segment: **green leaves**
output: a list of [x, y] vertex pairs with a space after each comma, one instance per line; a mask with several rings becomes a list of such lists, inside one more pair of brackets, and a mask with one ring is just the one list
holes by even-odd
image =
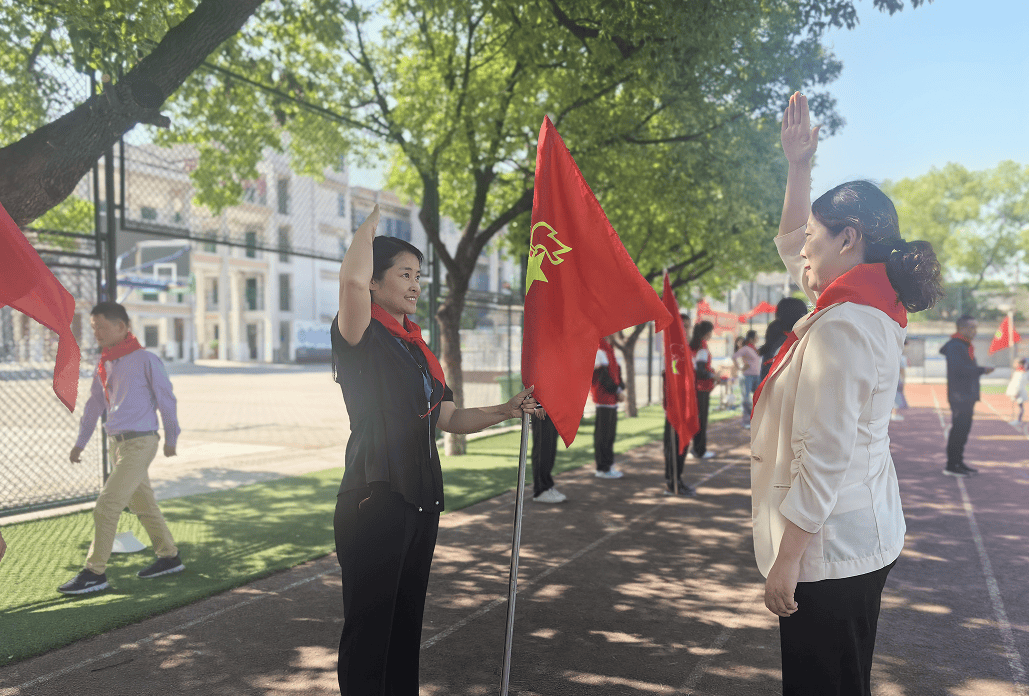
[[973, 289], [989, 278], [1004, 279], [1011, 277], [1014, 264], [1023, 260], [1029, 247], [1029, 167], [1006, 160], [989, 170], [970, 171], [958, 164], [951, 163], [939, 169], [934, 168], [922, 176], [893, 182], [884, 182], [884, 189], [893, 199], [900, 217], [902, 233], [907, 240], [924, 239], [932, 243], [949, 280], [972, 279]]

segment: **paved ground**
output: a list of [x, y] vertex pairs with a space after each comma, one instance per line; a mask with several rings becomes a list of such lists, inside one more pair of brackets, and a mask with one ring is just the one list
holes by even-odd
[[[762, 581], [753, 564], [749, 523], [749, 477], [746, 438], [732, 423], [719, 423], [712, 431], [719, 458], [691, 464], [688, 477], [701, 482], [699, 499], [671, 499], [660, 494], [661, 466], [657, 446], [644, 447], [623, 457], [624, 480], [602, 482], [583, 469], [560, 475], [558, 485], [571, 499], [561, 506], [526, 505], [511, 693], [526, 696], [634, 694], [761, 695], [779, 693], [777, 620], [761, 604]], [[911, 408], [892, 433], [909, 530], [905, 552], [887, 583], [875, 666], [876, 696], [1026, 696], [1029, 649], [1029, 509], [1029, 445], [1024, 434], [1007, 424], [1006, 399], [990, 396], [978, 411], [968, 460], [983, 469], [979, 477], [963, 481], [940, 475], [946, 414], [933, 406], [946, 398], [940, 385], [908, 385]], [[0, 673], [0, 696], [87, 694], [334, 695], [335, 646], [341, 623], [338, 571], [332, 556], [146, 622], [103, 635], [10, 667]], [[513, 493], [444, 516], [428, 599], [421, 676], [423, 696], [499, 693]]]

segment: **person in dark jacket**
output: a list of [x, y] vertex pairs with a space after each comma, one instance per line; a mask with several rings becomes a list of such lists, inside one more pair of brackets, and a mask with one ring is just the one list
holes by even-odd
[[995, 368], [979, 366], [975, 358], [972, 342], [977, 332], [977, 321], [969, 315], [963, 315], [956, 322], [956, 332], [939, 352], [946, 357], [948, 400], [953, 414], [947, 445], [947, 463], [943, 473], [950, 476], [967, 477], [979, 471], [964, 464], [963, 455], [972, 424], [975, 403], [980, 400], [980, 379], [982, 375], [991, 373]]
[[343, 477], [337, 497], [334, 524], [337, 558], [342, 571], [342, 591], [345, 618], [339, 645], [338, 676], [341, 696], [417, 696], [422, 617], [440, 513], [444, 507], [442, 471], [435, 440], [435, 428], [454, 433], [471, 433], [538, 408], [529, 387], [504, 404], [481, 408], [456, 408], [440, 364], [422, 338], [419, 326], [407, 317], [415, 312], [420, 291], [421, 251], [397, 238], [374, 236], [379, 216], [378, 205], [356, 232], [340, 268], [340, 311], [331, 324], [334, 376], [342, 390], [351, 424]]

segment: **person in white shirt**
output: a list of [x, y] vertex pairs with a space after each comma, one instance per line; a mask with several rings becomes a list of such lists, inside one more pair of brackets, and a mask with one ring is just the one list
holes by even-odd
[[742, 419], [743, 427], [749, 429], [751, 425], [752, 397], [760, 382], [762, 360], [755, 346], [757, 335], [757, 331], [749, 330], [745, 336], [743, 345], [733, 354], [732, 359], [733, 363], [742, 375], [741, 385], [742, 389], [743, 411]]
[[1012, 375], [1005, 393], [1012, 401], [1013, 414], [1017, 406], [1017, 418], [1013, 418], [1010, 424], [1021, 427], [1023, 418], [1025, 401], [1029, 401], [1029, 390], [1027, 386], [1029, 382], [1029, 359], [1021, 358], [1014, 362]]
[[789, 167], [783, 211], [775, 243], [791, 276], [817, 307], [794, 325], [756, 396], [752, 424], [752, 513], [756, 561], [766, 579], [764, 605], [779, 617], [784, 695], [868, 696], [881, 595], [887, 576], [903, 548], [905, 528], [898, 481], [890, 452], [888, 430], [898, 379], [908, 311], [926, 310], [942, 297], [939, 264], [929, 243], [903, 241], [894, 204], [869, 182], [850, 182], [836, 187], [810, 204], [811, 164], [817, 145], [818, 127], [811, 128], [806, 99], [796, 92], [784, 115], [781, 138]]

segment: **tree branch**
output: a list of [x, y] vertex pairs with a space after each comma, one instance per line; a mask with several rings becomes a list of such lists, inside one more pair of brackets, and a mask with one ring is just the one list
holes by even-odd
[[18, 225], [25, 226], [67, 198], [101, 155], [137, 123], [168, 124], [158, 110], [208, 56], [241, 28], [264, 0], [201, 0], [194, 11], [165, 35], [152, 52], [135, 65], [118, 83], [99, 95], [94, 95], [68, 113], [0, 150], [0, 159], [4, 164], [0, 176], [0, 201]]

